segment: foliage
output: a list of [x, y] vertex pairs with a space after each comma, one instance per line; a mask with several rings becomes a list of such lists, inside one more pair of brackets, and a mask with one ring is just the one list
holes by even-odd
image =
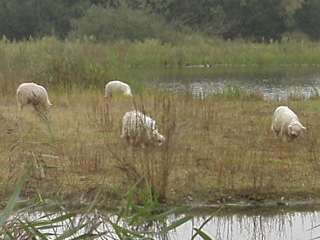
[[121, 40], [127, 40], [134, 41], [136, 40], [141, 41], [147, 38], [156, 38], [162, 41], [174, 41], [176, 34], [169, 26], [161, 16], [148, 13], [142, 10], [136, 9], [136, 10], [124, 7], [115, 8], [104, 8], [100, 6], [93, 6], [85, 12], [83, 17], [72, 21], [72, 27], [73, 29], [69, 35], [70, 39], [82, 39], [86, 36], [88, 37], [93, 36], [97, 41], [102, 42], [108, 41], [109, 42], [113, 42]]
[[320, 38], [320, 26], [319, 28], [320, 16], [319, 14], [320, 10], [320, 2], [317, 0], [306, 0], [301, 9], [298, 10], [295, 15], [295, 19], [300, 29], [313, 39], [315, 40], [319, 40]]
[[133, 68], [148, 67], [178, 67], [207, 65], [212, 67], [242, 65], [278, 65], [316, 65], [320, 63], [319, 49], [320, 45], [316, 43], [288, 40], [282, 43], [264, 44], [245, 44], [241, 42], [224, 42], [220, 40], [207, 38], [199, 35], [194, 35], [177, 40], [177, 44], [164, 43], [157, 39], [149, 39], [134, 42], [124, 41], [103, 44], [95, 43], [88, 38], [81, 42], [67, 40], [63, 41], [50, 37], [22, 42], [12, 42], [5, 38], [0, 41], [0, 55], [1, 59], [0, 66], [1, 70], [0, 77], [0, 92], [4, 94], [7, 92], [14, 93], [19, 83], [33, 81], [53, 89], [58, 89], [63, 92], [72, 89], [80, 89], [84, 90], [89, 88], [102, 89], [106, 82], [116, 79], [125, 79], [133, 84], [134, 89], [138, 91], [138, 85], [142, 86], [140, 78], [131, 74]]
[[241, 1], [235, 0], [213, 0], [207, 1], [203, 0], [199, 1], [188, 1], [176, 0], [169, 4], [167, 17], [172, 21], [179, 20], [195, 29], [197, 29], [210, 35], [221, 36], [232, 39], [242, 37], [251, 40], [261, 41], [262, 38], [269, 39], [279, 39], [281, 35], [293, 25], [293, 18], [295, 11], [301, 7], [302, 0], [288, 1], [284, 0], [280, 1], [261, 0], [263, 1], [245, 0]]
[[[63, 204], [45, 199], [38, 201], [32, 200], [24, 201], [23, 206], [14, 211], [12, 210], [17, 204], [18, 198], [29, 174], [26, 171], [21, 178], [15, 190], [6, 207], [0, 216], [0, 235], [6, 239], [52, 239], [53, 236], [56, 239], [96, 239], [96, 237], [118, 239], [158, 239], [152, 237], [162, 236], [166, 234], [192, 219], [192, 217], [187, 215], [178, 218], [170, 223], [166, 220], [173, 215], [181, 214], [188, 210], [188, 207], [177, 207], [167, 210], [160, 206], [150, 195], [143, 206], [138, 205], [132, 201], [132, 193], [136, 190], [134, 185], [126, 195], [127, 197], [125, 206], [120, 207], [118, 213], [110, 214], [98, 214], [94, 209], [101, 193], [102, 187], [88, 208], [82, 213], [78, 213], [66, 210]], [[208, 236], [197, 229], [193, 238], [198, 234]], [[202, 225], [200, 229], [209, 221], [207, 220]], [[151, 226], [156, 225], [156, 228]]]
[[1, 36], [5, 35], [7, 38], [19, 40], [24, 39], [29, 39], [29, 37], [40, 37], [48, 35], [54, 35], [60, 37], [64, 37], [70, 29], [70, 18], [79, 17], [79, 15], [87, 5], [85, 1], [65, 1], [59, 0], [55, 1], [49, 0], [30, 0], [26, 1], [12, 0], [2, 0], [0, 6], [0, 32]]
[[98, 41], [116, 41], [122, 39], [127, 39], [131, 41], [140, 40], [147, 38], [157, 38], [163, 41], [173, 41], [180, 33], [191, 34], [185, 29], [190, 29], [194, 32], [199, 32], [209, 36], [222, 37], [226, 39], [235, 39], [242, 38], [250, 41], [281, 40], [284, 34], [290, 34], [296, 31], [302, 31], [315, 40], [319, 39], [319, 23], [318, 18], [319, 0], [263, 0], [259, 1], [253, 0], [165, 0], [161, 1], [151, 0], [82, 0], [78, 1], [28, 0], [22, 2], [18, 0], [3, 0], [0, 6], [0, 34], [11, 40], [18, 40], [48, 36], [55, 36], [63, 39], [67, 36], [81, 39], [85, 36], [91, 36]]

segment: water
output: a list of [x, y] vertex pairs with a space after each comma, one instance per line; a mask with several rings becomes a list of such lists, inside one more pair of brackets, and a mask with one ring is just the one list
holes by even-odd
[[[203, 227], [202, 231], [206, 233], [210, 238], [217, 240], [306, 240], [320, 237], [320, 227], [316, 227], [320, 224], [320, 211], [315, 211], [301, 212], [299, 211], [287, 212], [278, 208], [278, 212], [269, 213], [264, 210], [255, 210], [254, 212], [236, 213], [229, 212], [227, 215], [216, 216]], [[176, 231], [170, 234], [170, 239], [175, 240], [191, 239], [193, 233], [192, 229], [199, 228], [206, 218], [202, 216], [200, 217], [195, 217], [193, 221], [191, 221], [176, 229]], [[194, 238], [198, 240], [203, 238], [199, 237]]]
[[[164, 240], [185, 240], [192, 239], [193, 235], [195, 240], [204, 239], [199, 236], [195, 236], [195, 228], [199, 229], [208, 218], [212, 218], [200, 229], [213, 240], [307, 240], [316, 238], [320, 236], [320, 215], [319, 206], [316, 210], [309, 207], [303, 207], [299, 209], [268, 208], [267, 207], [252, 209], [233, 209], [217, 211], [208, 210], [204, 212], [198, 210], [191, 213], [194, 217], [189, 221], [166, 234], [159, 234], [147, 235], [143, 234], [144, 231], [153, 232], [161, 232], [164, 226], [169, 226], [174, 222], [186, 216], [185, 214], [177, 216], [173, 215], [166, 219], [166, 223], [160, 222], [151, 224], [145, 223], [138, 226], [130, 226], [127, 221], [121, 219], [116, 225], [122, 227], [127, 230], [135, 232], [139, 231], [143, 236], [147, 236], [151, 239]], [[50, 224], [43, 224], [49, 219], [53, 220], [61, 215], [58, 213], [51, 213], [37, 212], [37, 213], [21, 215], [18, 219], [22, 221], [26, 219], [38, 222], [39, 226], [43, 228], [42, 233], [50, 233], [55, 235], [47, 239], [54, 239], [59, 236], [82, 223], [86, 224], [85, 228], [80, 228], [73, 237], [88, 233], [100, 234], [100, 236], [94, 239], [119, 239], [114, 227], [109, 222], [117, 223], [117, 217], [107, 212], [97, 212], [86, 217], [84, 215], [78, 214], [71, 218], [55, 224], [58, 227], [53, 231]], [[131, 239], [143, 239], [136, 237], [134, 233]], [[65, 239], [72, 239], [71, 236]], [[23, 232], [25, 228], [20, 229]], [[147, 228], [142, 226], [148, 226]], [[24, 235], [20, 233], [20, 236]]]
[[320, 66], [292, 66], [288, 67], [280, 66], [269, 67], [251, 66], [240, 66], [236, 67], [214, 67], [206, 68], [193, 67], [171, 68], [154, 69], [150, 70], [142, 69], [137, 69], [131, 70], [133, 75], [137, 77], [137, 80], [142, 80], [148, 84], [175, 92], [187, 92], [199, 97], [205, 97], [216, 93], [224, 89], [231, 84], [237, 85], [243, 89], [261, 93], [265, 99], [280, 100], [285, 99], [289, 96], [296, 96], [308, 98], [320, 92]]

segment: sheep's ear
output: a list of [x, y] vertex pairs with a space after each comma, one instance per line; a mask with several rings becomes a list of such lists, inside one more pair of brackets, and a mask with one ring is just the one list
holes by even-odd
[[308, 129], [306, 127], [302, 126], [302, 129], [304, 130]]

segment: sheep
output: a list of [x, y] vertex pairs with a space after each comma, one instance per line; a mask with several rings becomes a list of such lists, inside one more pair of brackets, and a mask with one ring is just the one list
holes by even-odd
[[112, 81], [107, 83], [105, 86], [105, 98], [108, 98], [113, 96], [113, 94], [118, 93], [120, 93], [124, 95], [124, 96], [128, 96], [131, 97], [132, 95], [131, 91], [131, 87], [126, 83], [119, 81], [115, 80], [117, 81]]
[[23, 107], [28, 104], [32, 104], [32, 105], [36, 111], [42, 114], [47, 115], [48, 110], [50, 105], [52, 105], [48, 97], [48, 94], [46, 90], [43, 86], [33, 83], [21, 83], [17, 89], [16, 94], [18, 105], [19, 112], [21, 112]]
[[123, 118], [122, 133], [121, 138], [122, 138], [129, 142], [133, 145], [137, 145], [142, 144], [146, 146], [150, 146], [155, 145], [161, 146], [165, 141], [165, 137], [159, 133], [157, 128], [156, 121], [140, 112], [136, 110], [126, 112]]
[[281, 136], [285, 136], [287, 141], [291, 140], [299, 136], [301, 131], [302, 130], [306, 130], [306, 126], [305, 128], [300, 122], [298, 117], [291, 109], [286, 106], [281, 106], [277, 107], [274, 113], [273, 121], [271, 127], [271, 129], [275, 132], [278, 137], [280, 133]]

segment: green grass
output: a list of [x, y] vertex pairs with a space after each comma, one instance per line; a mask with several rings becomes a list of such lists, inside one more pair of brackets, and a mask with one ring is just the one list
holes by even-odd
[[21, 42], [9, 42], [5, 39], [0, 41], [1, 72], [0, 77], [0, 88], [2, 93], [13, 92], [20, 82], [32, 81], [62, 90], [74, 88], [79, 89], [85, 89], [89, 87], [101, 88], [106, 81], [117, 78], [135, 82], [132, 76], [128, 76], [128, 68], [165, 67], [180, 67], [189, 64], [193, 65], [208, 64], [212, 66], [257, 65], [271, 66], [294, 65], [320, 65], [320, 44], [316, 42], [291, 42], [267, 44], [260, 44], [237, 42], [227, 42], [202, 38], [202, 37], [193, 36], [184, 39], [175, 45], [162, 43], [155, 39], [148, 39], [143, 42], [123, 42], [101, 44], [89, 42], [82, 42], [60, 41], [54, 38], [46, 38]]

